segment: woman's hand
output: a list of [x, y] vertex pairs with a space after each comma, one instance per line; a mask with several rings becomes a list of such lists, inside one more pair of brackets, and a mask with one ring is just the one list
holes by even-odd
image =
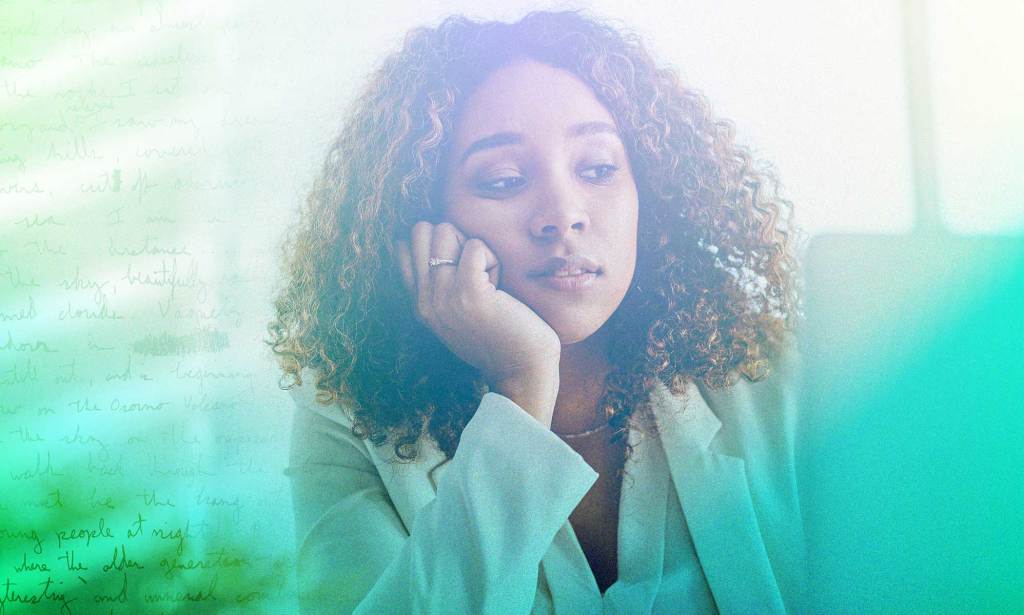
[[[398, 257], [404, 283], [414, 300], [416, 317], [433, 331], [454, 354], [479, 370], [492, 390], [508, 397], [549, 428], [558, 388], [558, 368], [561, 344], [554, 330], [528, 306], [497, 287], [500, 281], [500, 264], [491, 249], [479, 238], [467, 238], [463, 232], [450, 223], [432, 224], [421, 220], [412, 227], [411, 246], [405, 241], [398, 241]], [[430, 257], [454, 260], [456, 265], [428, 266]]]

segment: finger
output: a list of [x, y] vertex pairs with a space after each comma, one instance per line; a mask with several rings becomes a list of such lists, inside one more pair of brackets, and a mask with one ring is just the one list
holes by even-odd
[[428, 261], [430, 257], [431, 243], [434, 226], [428, 222], [420, 221], [413, 226], [411, 233], [411, 255], [416, 284], [416, 304], [421, 316], [426, 316], [425, 310], [429, 307], [429, 299], [432, 294]]
[[488, 274], [489, 281], [496, 289], [500, 288], [501, 276], [501, 265], [496, 256], [490, 248], [487, 248], [488, 259], [486, 262], [486, 270]]
[[459, 227], [452, 223], [444, 223], [449, 226], [455, 234], [458, 240], [460, 246], [464, 246], [468, 238], [467, 236]]
[[412, 258], [408, 242], [401, 240], [397, 240], [397, 257], [402, 276], [402, 281], [410, 296], [414, 301], [416, 298], [415, 273], [413, 269]]
[[487, 282], [497, 288], [499, 264], [495, 254], [483, 241], [477, 238], [471, 238], [466, 242], [456, 275], [458, 284], [463, 285], [468, 288], [479, 289]]
[[495, 288], [500, 288], [500, 283], [501, 265], [499, 260], [493, 250], [483, 240], [479, 240], [482, 246], [484, 254], [486, 260], [484, 265], [490, 282]]
[[[432, 257], [452, 260], [457, 264], [460, 259], [462, 251], [462, 242], [460, 238], [461, 232], [452, 224], [443, 222], [434, 227], [431, 252]], [[456, 267], [449, 265], [440, 265], [432, 268], [432, 277], [433, 299], [437, 299], [447, 297], [454, 282]]]

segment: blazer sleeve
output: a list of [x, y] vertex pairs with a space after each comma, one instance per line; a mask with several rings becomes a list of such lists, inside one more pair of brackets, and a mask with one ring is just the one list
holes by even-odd
[[535, 599], [539, 563], [558, 531], [599, 476], [581, 456], [511, 400], [496, 393], [487, 393], [463, 432], [455, 455], [438, 481], [436, 496], [419, 510], [407, 532], [367, 451], [366, 442], [353, 436], [349, 425], [311, 403], [297, 403], [289, 468], [297, 533], [297, 571], [302, 613], [472, 613], [487, 614], [528, 613]]

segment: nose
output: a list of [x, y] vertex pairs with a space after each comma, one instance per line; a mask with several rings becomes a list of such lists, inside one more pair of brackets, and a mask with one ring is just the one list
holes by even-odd
[[543, 192], [544, 196], [537, 205], [530, 223], [532, 235], [537, 238], [550, 241], [562, 239], [572, 232], [579, 234], [589, 229], [590, 221], [585, 205], [585, 196], [573, 190], [571, 186], [561, 185], [556, 182], [550, 182], [549, 186], [545, 186]]

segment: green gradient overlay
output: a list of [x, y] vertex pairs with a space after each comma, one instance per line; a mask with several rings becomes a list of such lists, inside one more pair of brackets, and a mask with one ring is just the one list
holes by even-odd
[[884, 613], [1018, 613], [1024, 605], [1024, 528], [1020, 512], [1024, 507], [1024, 364], [1020, 358], [1024, 349], [1024, 241], [1016, 238], [908, 237], [819, 237], [809, 251], [808, 333], [806, 337], [805, 444], [802, 498], [811, 548], [815, 612]]

